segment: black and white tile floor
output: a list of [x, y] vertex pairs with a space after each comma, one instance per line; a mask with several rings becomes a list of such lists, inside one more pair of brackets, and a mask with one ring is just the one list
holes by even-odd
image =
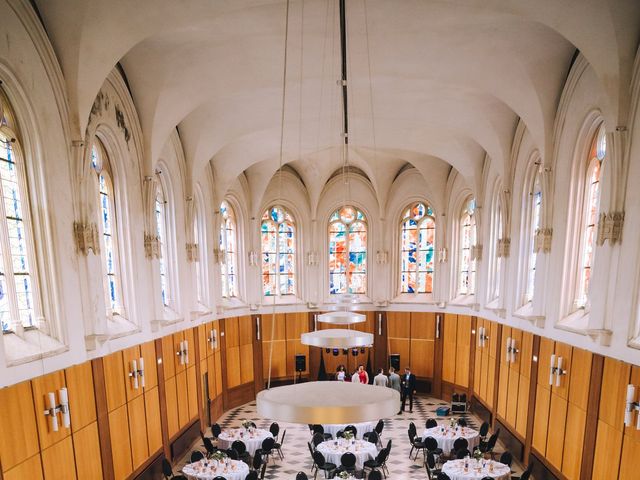
[[[391, 455], [387, 463], [390, 473], [388, 478], [392, 480], [409, 479], [428, 479], [421, 455], [414, 461], [409, 458], [410, 445], [408, 441], [407, 430], [410, 422], [414, 422], [420, 435], [428, 418], [436, 418], [435, 411], [440, 405], [449, 405], [440, 400], [428, 397], [417, 397], [414, 403], [413, 413], [406, 412], [385, 420], [385, 426], [382, 435], [384, 445], [389, 439], [393, 439]], [[283, 446], [284, 460], [280, 460], [276, 455], [267, 467], [265, 479], [294, 479], [298, 471], [303, 471], [309, 475], [312, 463], [307, 445], [310, 438], [308, 425], [280, 423], [280, 436], [285, 429], [286, 435]], [[226, 412], [218, 421], [223, 429], [237, 427], [245, 419], [254, 421], [258, 427], [268, 429], [273, 420], [261, 418], [257, 413], [255, 401]], [[471, 413], [457, 415], [464, 417], [469, 427], [479, 429], [481, 421]], [[523, 467], [514, 461], [512, 471], [519, 476]], [[180, 469], [188, 460], [190, 452], [177, 465]], [[192, 449], [201, 448], [199, 440]], [[499, 441], [497, 451], [504, 451]], [[321, 471], [317, 479], [324, 478]]]

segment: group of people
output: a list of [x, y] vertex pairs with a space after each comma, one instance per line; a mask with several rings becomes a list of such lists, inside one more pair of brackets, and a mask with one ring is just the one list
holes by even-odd
[[[374, 376], [372, 385], [392, 388], [400, 393], [401, 397], [401, 406], [398, 415], [405, 411], [407, 397], [409, 400], [409, 412], [412, 413], [413, 409], [413, 398], [416, 392], [416, 378], [407, 365], [402, 376], [395, 372], [394, 366], [389, 368], [389, 376], [385, 375], [383, 367], [378, 370], [378, 374]], [[369, 384], [369, 376], [363, 365], [359, 365], [356, 370], [350, 378], [347, 375], [345, 366], [341, 364], [337, 367], [336, 378], [339, 381], [349, 381], [356, 383]]]

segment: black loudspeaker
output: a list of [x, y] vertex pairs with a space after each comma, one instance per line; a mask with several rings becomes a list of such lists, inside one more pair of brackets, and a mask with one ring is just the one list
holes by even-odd
[[400, 370], [400, 354], [390, 354], [389, 359], [389, 363], [390, 367], [393, 367], [398, 373]]
[[304, 355], [295, 355], [295, 364], [296, 372], [304, 372], [306, 369], [306, 356]]

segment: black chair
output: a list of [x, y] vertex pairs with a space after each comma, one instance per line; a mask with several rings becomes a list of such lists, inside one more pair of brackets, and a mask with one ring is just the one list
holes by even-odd
[[467, 425], [467, 423], [465, 419], [463, 418], [459, 418], [457, 422], [457, 424], [461, 427], [466, 427]]
[[[386, 460], [388, 456], [388, 451], [383, 448], [378, 453], [375, 459], [370, 459], [365, 461], [363, 465], [363, 472], [366, 469], [370, 469], [372, 472], [378, 469], [383, 469], [384, 474], [384, 467]], [[385, 476], [386, 479], [386, 473]]]
[[260, 475], [259, 480], [263, 480], [264, 478], [265, 477], [267, 464], [265, 462], [262, 467]]
[[392, 444], [392, 439], [389, 439], [385, 448], [387, 449], [389, 455], [390, 455]]
[[230, 459], [235, 460], [239, 460], [239, 456], [238, 451], [233, 448], [229, 448], [231, 449], [227, 449], [225, 452]]
[[378, 434], [374, 431], [370, 432], [368, 432], [368, 434], [366, 438], [367, 441], [376, 445], [379, 443], [379, 439]]
[[382, 474], [377, 470], [372, 470], [369, 474], [367, 478], [369, 479], [367, 480], [382, 480]]
[[513, 457], [511, 453], [507, 451], [506, 451], [502, 453], [500, 457], [499, 462], [506, 465], [511, 466], [513, 459]]
[[427, 452], [426, 467], [428, 478], [431, 480], [435, 480], [441, 472], [437, 467], [435, 459], [435, 455], [431, 452]]
[[190, 463], [194, 463], [204, 459], [204, 457], [203, 453], [197, 450], [191, 453], [190, 459]]
[[431, 419], [427, 419], [425, 426], [427, 429], [432, 428], [434, 428], [438, 426], [437, 422], [435, 419], [429, 418]]
[[296, 476], [295, 480], [308, 480], [308, 477], [305, 472], [300, 471]]
[[203, 443], [203, 445], [208, 455], [210, 455], [214, 453], [217, 449], [213, 444], [210, 438], [204, 438]]
[[529, 464], [527, 468], [525, 470], [520, 477], [512, 476], [511, 479], [514, 480], [529, 480], [530, 477], [533, 469], [533, 464]]
[[350, 452], [345, 452], [341, 457], [341, 464], [340, 466], [343, 471], [346, 471], [355, 475], [356, 469], [356, 462], [357, 460], [354, 454]]
[[310, 442], [307, 442], [308, 447], [312, 460], [313, 464], [312, 462], [311, 472], [313, 473], [313, 472], [316, 467], [314, 457], [314, 449]]
[[458, 438], [454, 441], [453, 448], [453, 452], [457, 452], [460, 450], [467, 450], [468, 448], [468, 442], [466, 438]]
[[424, 442], [427, 454], [431, 453], [435, 457], [439, 460], [443, 453], [442, 449], [438, 445], [437, 440], [433, 437], [427, 437], [422, 441]]
[[415, 425], [414, 429], [408, 428], [408, 435], [411, 446], [409, 457], [410, 459], [414, 450], [416, 450], [416, 454], [413, 459], [414, 461], [422, 450], [424, 456], [425, 449], [426, 451], [426, 446], [422, 439], [416, 435], [415, 430]]
[[239, 459], [248, 463], [250, 458], [250, 454], [247, 451], [246, 444], [241, 440], [235, 440], [232, 444], [231, 448], [237, 452], [238, 456]]
[[451, 479], [446, 473], [442, 472], [440, 472], [437, 477], [437, 480], [451, 480]]
[[218, 437], [222, 432], [222, 430], [219, 424], [215, 423], [211, 425], [211, 433], [213, 438], [215, 439], [219, 438]]
[[481, 443], [479, 447], [482, 453], [489, 453], [493, 459], [494, 454], [494, 450], [500, 433], [500, 429], [497, 429], [495, 433], [491, 435], [486, 443]]
[[277, 442], [277, 438], [279, 433], [279, 426], [277, 422], [273, 422], [270, 426], [269, 430], [273, 437]]
[[344, 430], [338, 430], [336, 433], [336, 438], [344, 438]]
[[455, 458], [458, 459], [463, 459], [466, 457], [471, 456], [471, 454], [468, 449], [464, 448], [466, 449], [460, 449], [455, 451]]
[[252, 470], [247, 475], [244, 480], [258, 480], [258, 474], [257, 472]]
[[222, 476], [217, 476], [212, 479], [214, 480], [226, 480], [226, 478]]
[[494, 480], [493, 477], [487, 476], [485, 477], [484, 477], [480, 480]]
[[488, 422], [483, 422], [479, 430], [479, 435], [482, 441], [483, 440], [484, 441], [488, 433], [490, 427]]
[[312, 438], [312, 443], [314, 447], [314, 449], [321, 443], [325, 441], [325, 438], [323, 434], [319, 433], [315, 433]]
[[381, 418], [377, 423], [373, 431], [364, 433], [363, 435], [363, 439], [368, 440], [370, 435], [375, 433], [377, 435], [378, 441], [379, 442], [376, 442], [381, 444], [380, 437], [384, 428], [384, 422]]
[[262, 451], [261, 449], [257, 449], [254, 454], [252, 461], [252, 466], [253, 470], [258, 471], [261, 467], [263, 463], [262, 455]]
[[344, 429], [345, 433], [347, 431], [351, 431], [353, 434], [354, 438], [357, 437], [357, 428], [353, 425], [349, 425]]
[[325, 440], [331, 439], [332, 437], [333, 436], [329, 433], [325, 433], [324, 431], [324, 427], [323, 426], [319, 424], [314, 424], [313, 427], [314, 436], [317, 434], [322, 434]]
[[284, 443], [286, 432], [286, 428], [283, 432], [280, 442], [276, 442], [273, 447], [277, 452], [281, 459], [282, 461], [284, 458], [283, 452], [282, 450], [282, 446]]
[[336, 469], [336, 465], [332, 463], [326, 462], [324, 455], [320, 452], [316, 451], [313, 456], [316, 467], [316, 471], [314, 476], [314, 480], [315, 479], [319, 470], [323, 470], [326, 478], [330, 478], [329, 474], [330, 476]]
[[273, 449], [275, 444], [275, 440], [271, 437], [268, 437], [263, 440], [261, 447], [263, 457], [265, 462], [265, 466], [268, 462], [269, 458], [272, 454]]
[[169, 461], [165, 458], [163, 458], [162, 463], [162, 467], [163, 475], [165, 479], [169, 479], [173, 477], [173, 473], [171, 465]]

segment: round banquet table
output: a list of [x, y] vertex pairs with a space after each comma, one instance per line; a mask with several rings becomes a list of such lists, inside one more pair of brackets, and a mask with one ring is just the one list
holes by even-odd
[[331, 440], [323, 442], [318, 445], [317, 450], [323, 454], [327, 462], [333, 463], [340, 467], [342, 455], [348, 451], [352, 453], [356, 456], [356, 462], [355, 466], [357, 470], [362, 470], [365, 461], [376, 457], [378, 451], [375, 445], [367, 441], [361, 440], [350, 440], [341, 439], [337, 440]]
[[373, 422], [363, 422], [365, 423], [342, 424], [327, 424], [323, 425], [324, 432], [331, 434], [335, 440], [336, 433], [341, 430], [344, 430], [347, 426], [352, 425], [357, 429], [357, 433], [356, 437], [361, 439], [364, 433], [367, 433], [373, 431], [375, 426]]
[[204, 480], [211, 480], [217, 476], [221, 476], [228, 480], [244, 480], [249, 473], [249, 469], [248, 465], [241, 461], [227, 459], [228, 463], [219, 463], [213, 460], [201, 460], [197, 462], [185, 465], [182, 470], [182, 473], [191, 479]]
[[[467, 472], [464, 471], [464, 467], [465, 459], [459, 460], [452, 460], [445, 463], [442, 468], [442, 472], [447, 474], [451, 480], [478, 480], [488, 476], [497, 480], [509, 480], [511, 477], [511, 471], [509, 466], [492, 460], [481, 460], [480, 463], [473, 459], [468, 459], [469, 467]], [[493, 465], [493, 471], [491, 471], [490, 465]], [[482, 465], [483, 461], [485, 465], [483, 469]]]
[[478, 446], [480, 439], [478, 431], [467, 427], [452, 428], [444, 425], [439, 425], [439, 426], [424, 430], [422, 436], [423, 441], [427, 437], [432, 437], [437, 440], [439, 448], [442, 448], [444, 454], [449, 454], [453, 449], [453, 445], [456, 439], [461, 438], [466, 438], [468, 442], [468, 451], [473, 452], [474, 448]]
[[242, 428], [228, 429], [224, 430], [218, 437], [218, 447], [225, 450], [231, 448], [234, 441], [239, 440], [243, 441], [246, 445], [247, 451], [252, 457], [255, 453], [255, 451], [261, 447], [264, 440], [272, 435], [269, 431], [262, 429], [252, 429], [246, 430]]

